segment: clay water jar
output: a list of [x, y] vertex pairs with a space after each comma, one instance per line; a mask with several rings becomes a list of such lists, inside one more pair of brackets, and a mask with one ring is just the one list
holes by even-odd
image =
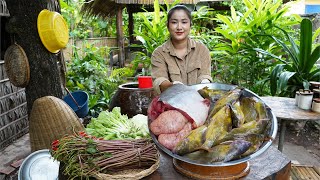
[[112, 98], [110, 104], [109, 110], [111, 110], [115, 107], [120, 107], [122, 115], [123, 114], [127, 114], [129, 118], [130, 118], [137, 114], [142, 114], [147, 115], [147, 112], [149, 105], [154, 97], [157, 95], [153, 89], [154, 88], [139, 88], [138, 86], [138, 82], [129, 82], [131, 83], [126, 83], [118, 86], [118, 89], [115, 94]]

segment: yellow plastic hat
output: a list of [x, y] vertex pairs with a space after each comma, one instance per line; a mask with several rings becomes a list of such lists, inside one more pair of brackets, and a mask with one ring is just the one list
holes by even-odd
[[69, 38], [69, 32], [67, 24], [62, 15], [57, 12], [50, 11], [46, 9], [44, 9], [39, 13], [37, 21], [37, 26], [39, 35], [41, 40], [43, 44], [49, 52], [56, 53], [58, 52], [67, 45]]

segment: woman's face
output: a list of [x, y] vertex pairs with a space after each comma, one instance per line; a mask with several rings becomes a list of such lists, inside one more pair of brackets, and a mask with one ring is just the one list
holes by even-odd
[[172, 40], [175, 41], [181, 41], [185, 40], [188, 36], [190, 32], [191, 27], [191, 23], [189, 18], [185, 11], [183, 10], [177, 10], [175, 11], [174, 11], [168, 23], [168, 29]]

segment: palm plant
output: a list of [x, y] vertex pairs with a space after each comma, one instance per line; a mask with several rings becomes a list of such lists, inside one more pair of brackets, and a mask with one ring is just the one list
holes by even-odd
[[303, 88], [304, 89], [309, 89], [309, 81], [320, 81], [320, 68], [316, 64], [320, 57], [320, 45], [313, 44], [314, 40], [318, 36], [320, 32], [320, 28], [316, 30], [314, 34], [312, 34], [312, 22], [308, 19], [302, 19], [300, 26], [300, 44], [296, 43], [292, 37], [283, 29], [279, 28], [284, 34], [289, 43], [289, 45], [272, 35], [267, 35], [270, 37], [283, 48], [283, 50], [286, 54], [286, 59], [284, 59], [267, 51], [257, 48], [255, 49], [261, 53], [279, 60], [280, 63], [275, 66], [271, 73], [270, 78], [269, 76], [271, 94], [274, 95], [278, 94], [281, 96], [293, 96], [296, 90]]

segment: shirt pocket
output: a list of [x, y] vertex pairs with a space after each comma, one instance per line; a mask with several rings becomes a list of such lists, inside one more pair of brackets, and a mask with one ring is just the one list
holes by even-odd
[[177, 67], [170, 67], [168, 68], [169, 72], [170, 81], [171, 79], [172, 83], [174, 81], [178, 81], [182, 82], [182, 79], [180, 69]]
[[196, 64], [194, 64], [188, 68], [187, 72], [188, 80], [188, 85], [198, 84], [197, 83], [197, 81], [199, 74], [198, 74], [200, 70], [201, 66], [200, 62]]
[[189, 74], [191, 72], [200, 70], [201, 66], [201, 62], [199, 61], [197, 62], [195, 62], [189, 65], [187, 69], [187, 73]]

